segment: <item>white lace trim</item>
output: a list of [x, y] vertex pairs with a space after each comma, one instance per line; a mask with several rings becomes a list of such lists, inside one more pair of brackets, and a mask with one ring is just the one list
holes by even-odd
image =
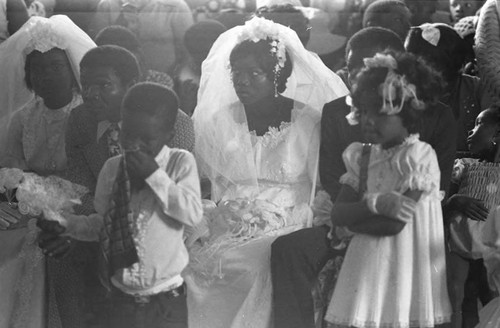
[[379, 322], [362, 320], [360, 319], [347, 319], [334, 316], [329, 316], [327, 320], [330, 328], [343, 327], [347, 327], [374, 328], [433, 328], [437, 325], [440, 325], [451, 321], [451, 313], [450, 315], [438, 316], [433, 319], [415, 320], [411, 320], [407, 322], [379, 323]]
[[270, 126], [267, 132], [263, 136], [259, 137], [262, 143], [262, 146], [269, 149], [275, 149], [278, 145], [286, 140], [290, 132], [290, 128], [292, 124], [291, 122], [282, 122], [278, 128]]

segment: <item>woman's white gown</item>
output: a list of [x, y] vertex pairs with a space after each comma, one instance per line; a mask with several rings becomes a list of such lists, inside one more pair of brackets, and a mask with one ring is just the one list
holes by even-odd
[[[270, 256], [271, 244], [278, 236], [311, 225], [312, 215], [309, 204], [316, 177], [319, 146], [319, 112], [297, 108], [292, 111], [292, 123], [281, 123], [280, 128], [272, 128], [262, 137], [249, 132], [245, 124], [238, 125], [241, 129], [234, 134], [234, 138], [228, 141], [228, 147], [238, 147], [241, 140], [250, 136], [252, 148], [250, 154], [254, 161], [257, 174], [258, 186], [248, 186], [243, 183], [230, 187], [223, 192], [223, 200], [242, 199], [258, 199], [266, 201], [288, 210], [289, 215], [285, 226], [267, 233], [263, 236], [233, 243], [230, 247], [218, 250], [214, 260], [201, 267], [193, 265], [200, 253], [194, 246], [191, 250], [191, 264], [185, 272], [185, 279], [188, 285], [189, 328], [231, 328], [253, 327], [258, 328], [272, 327], [272, 290], [270, 268]], [[234, 169], [238, 169], [238, 161], [234, 160]], [[207, 243], [201, 249], [215, 246]]]

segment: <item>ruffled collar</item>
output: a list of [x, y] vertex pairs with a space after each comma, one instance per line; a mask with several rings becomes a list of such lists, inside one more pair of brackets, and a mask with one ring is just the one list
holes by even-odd
[[415, 143], [419, 140], [420, 136], [417, 132], [416, 134], [411, 134], [407, 137], [405, 138], [403, 142], [399, 144], [389, 148], [385, 149], [379, 144], [375, 145], [376, 148], [382, 153], [390, 153], [390, 154], [394, 153], [403, 148], [407, 146]]

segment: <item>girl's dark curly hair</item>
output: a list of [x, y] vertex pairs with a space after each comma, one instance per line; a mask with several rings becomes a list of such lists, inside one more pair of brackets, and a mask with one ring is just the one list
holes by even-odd
[[267, 78], [271, 81], [276, 81], [276, 89], [278, 93], [283, 93], [286, 88], [286, 84], [288, 79], [291, 74], [293, 65], [287, 51], [286, 55], [286, 59], [283, 67], [280, 69], [277, 77], [275, 77], [275, 68], [278, 62], [278, 58], [271, 53], [271, 44], [272, 40], [268, 38], [267, 40], [260, 40], [257, 42], [246, 40], [235, 46], [230, 55], [230, 64], [232, 67], [236, 60], [249, 57], [251, 55], [253, 55], [256, 61], [260, 66], [260, 67], [266, 74]]
[[[417, 98], [425, 103], [425, 110], [430, 110], [439, 100], [443, 93], [445, 84], [440, 74], [430, 66], [422, 59], [412, 54], [408, 53], [388, 51], [382, 53], [393, 56], [397, 63], [396, 74], [404, 76], [408, 82], [415, 85]], [[379, 92], [380, 85], [383, 84], [390, 69], [383, 67], [365, 67], [357, 76], [352, 95], [353, 105], [362, 110], [362, 104], [370, 103], [371, 106], [376, 106], [381, 109], [383, 105], [383, 99]], [[411, 99], [406, 100], [400, 113], [404, 125], [410, 133], [414, 133], [418, 132], [422, 110], [414, 108], [411, 103]], [[395, 103], [399, 103], [401, 99], [396, 99]], [[367, 99], [371, 100], [368, 103]]]

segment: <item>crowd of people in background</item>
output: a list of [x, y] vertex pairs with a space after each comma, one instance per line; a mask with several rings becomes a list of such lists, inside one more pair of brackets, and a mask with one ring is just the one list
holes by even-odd
[[[0, 328], [192, 327], [197, 328], [407, 328], [416, 327], [485, 328], [500, 327], [500, 0], [0, 0]], [[45, 209], [39, 213], [23, 211], [5, 185], [9, 168], [42, 177], [55, 176], [84, 190], [78, 205], [53, 217]]]

